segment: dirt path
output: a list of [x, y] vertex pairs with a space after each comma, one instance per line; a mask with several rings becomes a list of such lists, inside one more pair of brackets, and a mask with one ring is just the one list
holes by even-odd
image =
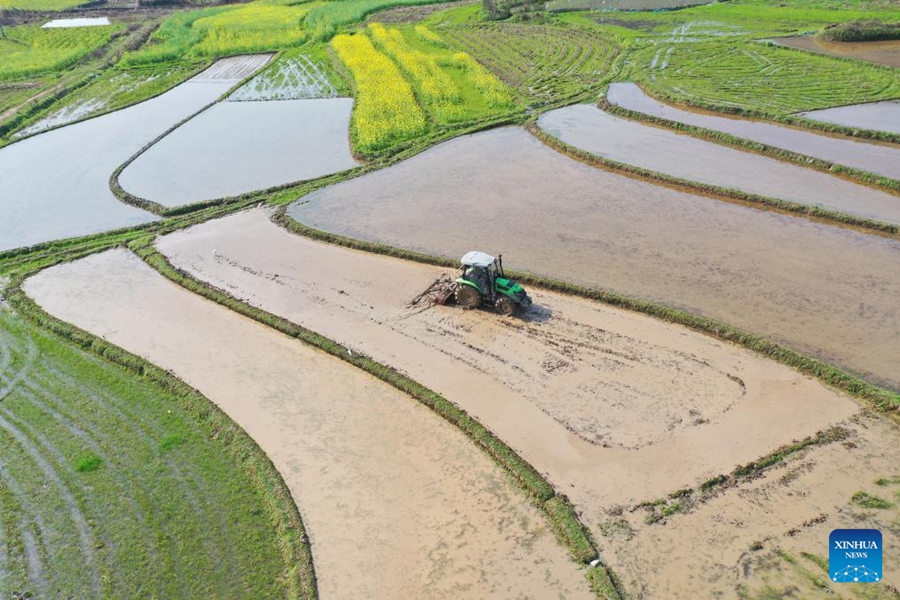
[[[254, 209], [161, 238], [157, 246], [178, 267], [253, 304], [319, 332], [401, 370], [455, 402], [482, 421], [565, 491], [600, 538], [610, 512], [692, 486], [836, 423], [846, 423], [860, 408], [851, 401], [788, 369], [743, 350], [640, 315], [556, 294], [534, 293], [536, 304], [523, 319], [504, 319], [485, 311], [468, 312], [453, 308], [409, 309], [406, 303], [443, 270], [322, 244], [287, 233], [270, 222], [265, 211]], [[728, 579], [687, 584], [671, 570], [659, 569], [644, 584], [642, 575], [661, 555], [649, 548], [635, 554], [627, 545], [601, 543], [606, 558], [628, 573], [630, 588], [658, 594], [671, 582], [698, 597], [735, 588], [733, 564], [745, 550], [743, 537], [721, 535], [691, 566], [728, 571]], [[799, 516], [815, 517], [817, 506], [796, 498], [782, 516], [748, 527], [748, 535], [760, 538], [779, 533], [782, 523]], [[697, 508], [696, 537], [712, 536], [717, 527], [714, 514]], [[829, 492], [836, 497], [860, 481], [851, 479]], [[662, 527], [648, 528], [647, 536], [655, 536]], [[886, 444], [884, 454], [897, 454]]]
[[26, 282], [25, 288], [46, 310], [173, 371], [216, 402], [257, 440], [279, 469], [298, 503], [311, 539], [321, 595], [326, 598], [585, 596], [586, 581], [544, 524], [542, 517], [507, 481], [505, 475], [455, 429], [407, 397], [351, 367], [173, 285], [125, 250], [114, 250], [44, 271]]
[[397, 165], [311, 193], [289, 209], [291, 215], [306, 224], [345, 235], [455, 258], [474, 248], [506, 253], [510, 265], [539, 274], [659, 302], [709, 316], [850, 369], [900, 390], [900, 242], [676, 191], [580, 164], [550, 149], [519, 128], [503, 128], [451, 140]]
[[673, 121], [723, 132], [761, 143], [900, 180], [900, 148], [845, 138], [835, 137], [771, 123], [685, 110], [656, 100], [646, 94], [635, 83], [615, 83], [610, 85], [607, 98], [612, 105]]
[[760, 155], [731, 148], [658, 127], [617, 117], [590, 105], [574, 105], [542, 114], [538, 123], [543, 130], [568, 144], [602, 157], [688, 180], [828, 209], [890, 223], [900, 223], [900, 197], [841, 179], [828, 174]]

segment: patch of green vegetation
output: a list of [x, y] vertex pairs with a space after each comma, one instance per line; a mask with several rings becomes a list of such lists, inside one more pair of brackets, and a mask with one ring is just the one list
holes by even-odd
[[865, 42], [883, 40], [893, 40], [900, 39], [900, 23], [885, 23], [876, 19], [871, 20], [859, 20], [826, 27], [824, 31], [818, 35], [820, 39], [831, 42]]
[[168, 452], [185, 444], [187, 440], [180, 435], [174, 434], [166, 435], [159, 444], [158, 449], [161, 454]]
[[886, 478], [880, 478], [874, 482], [875, 484], [882, 487], [892, 485], [900, 484], [900, 476], [894, 476]]
[[862, 491], [858, 491], [852, 496], [851, 501], [855, 504], [864, 508], [875, 509], [886, 509], [891, 508], [893, 504], [875, 495]]
[[101, 465], [103, 461], [100, 457], [94, 454], [88, 454], [78, 458], [76, 461], [75, 466], [76, 471], [80, 473], [84, 473], [96, 471]]
[[512, 23], [484, 23], [471, 25], [441, 27], [436, 30], [463, 48], [534, 105], [542, 106], [580, 97], [590, 97], [614, 77], [618, 58], [622, 49], [616, 37], [599, 31], [573, 25], [566, 26]]
[[87, 2], [87, 0], [0, 0], [0, 9], [13, 9], [33, 11], [60, 11], [76, 7]]
[[328, 40], [339, 31], [341, 27], [362, 21], [367, 16], [379, 11], [397, 7], [434, 4], [450, 0], [343, 0], [328, 2], [316, 2], [303, 21], [316, 40]]
[[[184, 389], [178, 393], [172, 380], [168, 389], [92, 356], [29, 323], [5, 309], [0, 309], [0, 348], [4, 357], [2, 382], [13, 382], [0, 405], [0, 530], [7, 562], [0, 584], [0, 597], [40, 596], [48, 590], [58, 597], [181, 597], [186, 592], [206, 597], [300, 597], [292, 582], [301, 559], [283, 555], [284, 535], [274, 499], [279, 494], [291, 500], [277, 475], [262, 487], [245, 461], [258, 461], [262, 451], [254, 450], [216, 414], [214, 405]], [[160, 453], [160, 447], [174, 444], [183, 439], [185, 452]], [[28, 303], [11, 295], [10, 300], [19, 309], [28, 309]], [[302, 527], [291, 502], [295, 517], [292, 527]]]
[[646, 45], [631, 55], [633, 65], [632, 78], [642, 83], [648, 90], [662, 98], [688, 102], [699, 105], [751, 110], [776, 115], [784, 115], [834, 106], [890, 99], [900, 96], [900, 79], [893, 68], [800, 51], [750, 40], [716, 40], [700, 42]]
[[825, 574], [829, 573], [828, 562], [824, 559], [816, 555], [805, 552], [800, 552], [800, 555], [807, 560], [811, 562], [821, 569]]
[[634, 531], [627, 519], [622, 518], [612, 520], [599, 523], [598, 527], [602, 535], [609, 537], [623, 537], [630, 540], [634, 535]]
[[5, 37], [0, 38], [0, 81], [14, 80], [52, 71], [59, 71], [71, 66], [90, 54], [98, 51], [116, 36], [124, 31], [124, 26], [117, 24], [105, 26], [74, 28], [58, 28], [44, 29], [36, 25], [26, 25], [7, 28]]

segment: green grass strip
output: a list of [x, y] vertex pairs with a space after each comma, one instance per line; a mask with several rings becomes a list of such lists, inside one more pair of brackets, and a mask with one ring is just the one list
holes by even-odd
[[895, 193], [900, 192], [900, 180], [887, 177], [776, 147], [760, 143], [719, 131], [674, 121], [628, 109], [612, 104], [605, 99], [598, 103], [599, 108], [611, 114], [628, 119], [645, 122], [688, 134], [696, 138], [756, 153], [832, 174], [841, 176], [866, 185], [887, 190]]
[[[577, 296], [621, 308], [649, 315], [667, 322], [678, 324], [721, 340], [737, 344], [764, 356], [791, 367], [803, 374], [816, 378], [826, 384], [842, 391], [900, 423], [900, 395], [851, 375], [831, 365], [778, 345], [769, 340], [743, 331], [712, 319], [692, 314], [656, 303], [632, 298], [615, 293], [586, 287], [530, 273], [506, 270], [510, 277], [521, 283], [550, 291]], [[283, 208], [272, 217], [274, 221], [289, 231], [309, 238], [341, 246], [437, 266], [455, 268], [459, 263], [455, 260], [402, 249], [382, 244], [353, 239], [312, 228], [289, 217]]]
[[[541, 509], [560, 542], [580, 564], [586, 564], [595, 560], [599, 554], [588, 530], [581, 522], [567, 498], [556, 493], [550, 482], [487, 428], [454, 403], [391, 367], [359, 353], [349, 354], [345, 346], [290, 321], [244, 302], [225, 292], [195, 278], [186, 272], [172, 265], [154, 246], [152, 236], [143, 236], [128, 244], [129, 248], [156, 271], [180, 286], [207, 299], [359, 368], [423, 404], [460, 430], [509, 475], [512, 479]], [[590, 568], [586, 574], [592, 586], [595, 579], [614, 581], [607, 568], [599, 563]], [[616, 594], [600, 596], [608, 598], [621, 598], [617, 586], [610, 586]]]
[[541, 130], [534, 121], [525, 126], [529, 132], [551, 148], [573, 159], [591, 166], [613, 171], [621, 174], [671, 186], [686, 191], [714, 197], [719, 199], [734, 200], [797, 215], [851, 226], [882, 235], [893, 236], [900, 234], [900, 226], [810, 205], [744, 192], [740, 190], [711, 185], [680, 178], [605, 158], [570, 145]]
[[85, 350], [126, 369], [137, 376], [153, 383], [176, 398], [186, 412], [194, 417], [202, 430], [220, 443], [222, 448], [235, 462], [255, 489], [261, 500], [261, 506], [274, 529], [283, 561], [283, 576], [289, 599], [313, 600], [318, 597], [315, 574], [310, 547], [300, 515], [291, 495], [281, 476], [268, 457], [250, 436], [212, 402], [200, 393], [169, 373], [145, 360], [70, 324], [51, 316], [26, 295], [21, 288], [22, 278], [15, 278], [5, 290], [6, 299], [13, 308], [30, 322], [45, 329]]

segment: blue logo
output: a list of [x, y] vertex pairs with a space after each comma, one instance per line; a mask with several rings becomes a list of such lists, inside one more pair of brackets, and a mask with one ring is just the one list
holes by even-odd
[[831, 532], [829, 539], [829, 568], [832, 581], [840, 583], [872, 583], [879, 582], [883, 576], [882, 567], [882, 535], [880, 531], [875, 529], [836, 529]]

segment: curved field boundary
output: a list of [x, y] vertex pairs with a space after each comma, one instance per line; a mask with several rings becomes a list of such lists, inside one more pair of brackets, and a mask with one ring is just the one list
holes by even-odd
[[[72, 85], [44, 98], [37, 105], [30, 107], [22, 116], [18, 114], [5, 124], [0, 127], [0, 138], [12, 133], [35, 121], [47, 111], [55, 102], [85, 86], [93, 81], [93, 76], [90, 73]], [[37, 132], [19, 137], [6, 143], [0, 143], [0, 147], [6, 147], [41, 134], [118, 111], [150, 100], [167, 92], [176, 86], [162, 90], [138, 102], [112, 109], [104, 110], [75, 120], [68, 123], [56, 125]], [[202, 64], [195, 72], [191, 72], [185, 80], [177, 85], [180, 85], [208, 68], [213, 62]], [[101, 69], [109, 68], [114, 65], [119, 56], [108, 57]], [[138, 32], [148, 38], [156, 27], [152, 27], [145, 32]]]
[[[109, 187], [113, 194], [124, 203], [143, 209], [163, 217], [179, 216], [215, 206], [231, 205], [243, 201], [264, 200], [264, 196], [288, 190], [304, 184], [310, 184], [319, 187], [354, 177], [395, 164], [425, 150], [438, 143], [454, 137], [465, 135], [504, 125], [518, 124], [524, 121], [524, 117], [518, 114], [509, 114], [483, 121], [464, 123], [458, 128], [439, 130], [434, 135], [418, 138], [415, 143], [402, 146], [396, 154], [385, 156], [371, 162], [353, 152], [354, 159], [363, 163], [358, 167], [313, 179], [290, 182], [276, 186], [238, 195], [207, 200], [175, 207], [165, 207], [155, 202], [134, 196], [122, 188], [119, 182], [120, 175], [128, 166], [157, 143], [193, 118], [224, 99], [236, 89], [236, 86], [215, 101], [210, 103], [173, 126], [142, 148], [116, 169], [110, 176]], [[4, 259], [4, 254], [0, 254], [0, 260]]]
[[[782, 347], [764, 338], [745, 332], [721, 322], [675, 309], [659, 304], [532, 274], [509, 270], [510, 277], [522, 283], [547, 290], [581, 297], [617, 307], [642, 313], [704, 333], [720, 340], [737, 344], [795, 369], [851, 396], [900, 424], [900, 395], [860, 379], [829, 364]], [[441, 267], [455, 268], [459, 265], [455, 260], [366, 241], [358, 240], [316, 229], [300, 222], [287, 215], [285, 206], [272, 215], [273, 221], [293, 233], [316, 240], [350, 248]]]
[[213, 403], [197, 391], [172, 375], [141, 358], [48, 314], [26, 295], [21, 288], [23, 277], [16, 277], [3, 292], [11, 306], [26, 319], [85, 350], [124, 368], [137, 376], [152, 382], [177, 398], [185, 411], [194, 416], [201, 429], [221, 443], [224, 450], [235, 462], [255, 488], [262, 501], [262, 507], [274, 529], [283, 561], [283, 574], [289, 598], [311, 600], [318, 597], [312, 554], [299, 512], [282, 478], [267, 456], [251, 438]]
[[[794, 126], [828, 133], [892, 143], [900, 145], [900, 135], [888, 132], [860, 129], [822, 122], [793, 115], [778, 115], [761, 111], [750, 109], [691, 100], [675, 95], [665, 93], [655, 89], [650, 96], [660, 101], [684, 108], [707, 111]], [[830, 57], [836, 60], [842, 60], [856, 63], [853, 59]], [[893, 70], [889, 66], [882, 68]]]
[[606, 158], [570, 145], [544, 131], [534, 121], [525, 126], [526, 130], [552, 149], [582, 163], [632, 177], [719, 199], [775, 210], [779, 212], [798, 215], [821, 221], [836, 223], [895, 238], [900, 236], [900, 226], [819, 207], [750, 193], [735, 189], [697, 182], [646, 169]]
[[561, 543], [578, 563], [588, 566], [586, 572], [592, 591], [602, 598], [623, 598], [622, 591], [614, 574], [598, 560], [599, 554], [594, 541], [587, 528], [582, 524], [566, 496], [559, 494], [548, 480], [487, 428], [455, 404], [391, 367], [359, 354], [350, 355], [343, 345], [276, 315], [250, 305], [219, 289], [200, 281], [188, 273], [173, 266], [166, 257], [155, 248], [152, 236], [144, 236], [128, 244], [129, 248], [151, 267], [169, 280], [190, 291], [229, 309], [357, 367], [418, 401], [457, 428], [509, 475], [522, 491], [535, 502], [546, 517], [551, 528]]
[[[676, 130], [700, 139], [756, 153], [821, 171], [859, 183], [900, 195], [900, 180], [894, 179], [862, 170], [750, 140], [719, 131], [678, 122], [614, 105], [604, 98], [598, 104], [599, 108], [616, 116]], [[679, 108], [690, 108], [689, 105], [679, 105], [669, 102]], [[656, 96], [650, 96], [657, 100], [665, 101]]]

